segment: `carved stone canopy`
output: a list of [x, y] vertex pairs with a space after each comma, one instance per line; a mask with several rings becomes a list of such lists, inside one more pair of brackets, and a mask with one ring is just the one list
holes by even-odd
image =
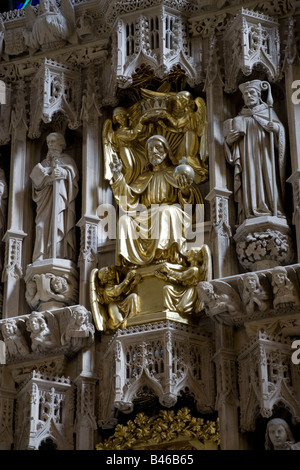
[[224, 42], [226, 91], [233, 92], [237, 87], [237, 77], [240, 70], [244, 75], [249, 76], [255, 66], [260, 65], [265, 71], [271, 81], [278, 79], [280, 72], [280, 53], [279, 24], [274, 18], [254, 11], [242, 8], [228, 27], [224, 35]]

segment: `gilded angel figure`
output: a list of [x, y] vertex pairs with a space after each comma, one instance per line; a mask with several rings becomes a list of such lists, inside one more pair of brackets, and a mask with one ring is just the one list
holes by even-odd
[[104, 124], [102, 135], [103, 139], [105, 162], [105, 179], [111, 180], [113, 176], [110, 165], [113, 161], [113, 155], [117, 154], [117, 156], [121, 159], [123, 167], [123, 174], [128, 185], [141, 174], [147, 165], [147, 161], [145, 157], [144, 145], [142, 145], [143, 134], [146, 130], [142, 118], [136, 123], [132, 124], [132, 112], [134, 108], [128, 110], [123, 107], [118, 107], [114, 109], [112, 119], [107, 119]]
[[127, 324], [128, 319], [138, 314], [140, 310], [139, 297], [134, 291], [141, 278], [134, 270], [128, 272], [124, 279], [120, 283], [120, 276], [116, 266], [108, 266], [100, 269], [93, 269], [90, 278], [90, 295], [92, 311], [95, 324], [98, 331], [104, 331], [108, 332], [116, 330], [118, 328], [125, 328]]
[[202, 281], [209, 281], [211, 278], [212, 267], [211, 266], [211, 254], [208, 245], [204, 245], [199, 249], [195, 249], [187, 251], [187, 259], [189, 267], [180, 270], [172, 268], [166, 263], [156, 269], [155, 275], [159, 278], [164, 280], [169, 283], [163, 287], [165, 307], [171, 311], [175, 311], [182, 315], [189, 315], [195, 313], [199, 313], [203, 308], [202, 302], [197, 291], [197, 284]]
[[162, 93], [143, 89], [142, 92], [144, 99], [160, 100], [161, 103], [165, 102], [165, 107], [149, 110], [144, 115], [144, 122], [151, 121], [160, 126], [159, 132], [170, 142], [174, 159], [173, 163], [176, 164], [185, 156], [189, 163], [193, 168], [195, 172], [195, 177], [194, 182], [198, 184], [207, 180], [208, 176], [208, 167], [207, 163], [208, 157], [208, 146], [207, 125], [206, 106], [204, 101], [200, 96], [194, 99], [191, 93], [187, 91]]

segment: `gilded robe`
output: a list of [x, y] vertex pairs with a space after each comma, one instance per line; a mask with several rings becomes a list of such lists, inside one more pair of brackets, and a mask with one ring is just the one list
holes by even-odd
[[202, 203], [201, 193], [193, 186], [189, 191], [189, 195], [184, 197], [178, 187], [173, 174], [174, 166], [163, 167], [156, 171], [149, 171], [142, 174], [129, 186], [126, 182], [123, 175], [110, 185], [121, 210], [118, 227], [117, 246], [117, 263], [122, 265], [121, 258], [134, 265], [142, 265], [150, 263], [156, 259], [167, 259], [172, 262], [179, 262], [178, 255], [185, 257], [187, 240], [185, 236], [192, 222], [191, 216], [184, 211], [184, 204]]

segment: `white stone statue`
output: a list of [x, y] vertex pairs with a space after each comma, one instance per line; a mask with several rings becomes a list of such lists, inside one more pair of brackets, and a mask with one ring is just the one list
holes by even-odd
[[30, 176], [33, 184], [33, 199], [37, 205], [36, 220], [36, 235], [32, 261], [34, 261], [52, 258], [57, 258], [68, 259], [74, 261], [76, 256], [75, 237], [75, 224], [76, 220], [75, 207], [75, 201], [78, 191], [78, 171], [74, 159], [63, 152], [66, 146], [65, 140], [63, 135], [59, 133], [52, 133], [47, 136], [48, 151], [46, 159], [36, 165], [33, 170]]
[[9, 358], [12, 359], [17, 356], [24, 356], [29, 354], [29, 348], [23, 335], [17, 324], [16, 319], [7, 319], [1, 326], [1, 330], [5, 344], [6, 348], [6, 352]]
[[53, 47], [55, 43], [63, 40], [67, 40], [71, 42], [75, 42], [76, 38], [74, 34], [75, 28], [75, 18], [74, 9], [71, 0], [62, 0], [61, 5], [61, 11], [58, 7], [55, 0], [40, 0], [37, 17], [32, 6], [28, 4], [25, 10], [25, 17], [28, 30], [23, 32], [25, 43], [28, 47], [34, 51], [38, 50], [41, 48]]
[[274, 308], [277, 309], [282, 306], [291, 305], [299, 305], [299, 299], [293, 282], [289, 279], [288, 274], [286, 268], [282, 267], [277, 267], [272, 270], [272, 285], [274, 298], [273, 303]]
[[[225, 122], [224, 127], [226, 157], [227, 161], [235, 167], [234, 178], [234, 190], [235, 200], [238, 205], [238, 222], [239, 226], [245, 219], [262, 216], [271, 216], [275, 214], [279, 217], [284, 217], [283, 203], [285, 178], [285, 150], [286, 144], [284, 127], [274, 111], [266, 103], [261, 100], [261, 93], [265, 82], [254, 80], [239, 85], [245, 104], [238, 116]], [[272, 161], [272, 154], [274, 150], [274, 156], [276, 177], [275, 188], [273, 188]], [[271, 133], [274, 133], [274, 146], [272, 142]], [[274, 207], [274, 200], [277, 200], [277, 208]]]
[[247, 313], [250, 314], [254, 313], [255, 310], [261, 311], [265, 311], [269, 306], [269, 296], [267, 292], [261, 287], [258, 275], [255, 273], [250, 273], [240, 278], [239, 284], [241, 292], [241, 296]]
[[84, 306], [80, 306], [73, 309], [72, 310], [71, 318], [69, 322], [65, 332], [62, 337], [62, 344], [70, 342], [73, 347], [78, 348], [82, 347], [87, 346], [93, 341], [94, 337], [95, 330], [94, 326], [91, 321], [91, 314]]
[[30, 332], [31, 344], [31, 348], [33, 352], [41, 353], [58, 346], [57, 341], [55, 333], [51, 331], [47, 324], [46, 320], [43, 314], [39, 312], [32, 312], [28, 319], [26, 323], [26, 329]]
[[265, 441], [265, 450], [300, 450], [300, 442], [296, 443], [289, 426], [287, 422], [283, 419], [279, 418], [273, 418], [268, 422], [266, 430]]
[[[187, 256], [187, 242], [184, 231], [184, 227], [190, 226], [192, 221], [184, 210], [185, 203], [192, 205], [202, 202], [201, 195], [197, 187], [183, 174], [174, 177], [175, 166], [170, 161], [170, 148], [166, 139], [159, 135], [154, 135], [147, 140], [146, 147], [146, 154], [151, 168], [137, 177], [129, 186], [122, 172], [122, 161], [115, 155], [111, 167], [113, 178], [111, 185], [115, 198], [124, 213], [119, 220], [119, 228], [117, 248], [117, 264], [143, 265], [157, 262], [159, 260], [164, 260], [180, 264]], [[138, 211], [141, 206], [147, 210]]]

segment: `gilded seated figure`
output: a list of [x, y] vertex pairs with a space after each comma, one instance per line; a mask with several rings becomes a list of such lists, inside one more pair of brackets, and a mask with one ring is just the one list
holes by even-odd
[[137, 275], [135, 271], [128, 272], [124, 280], [120, 283], [120, 276], [116, 266], [108, 266], [100, 269], [93, 269], [91, 274], [90, 295], [92, 311], [95, 324], [98, 331], [104, 331], [109, 332], [119, 328], [125, 328], [127, 324], [127, 319], [131, 318], [139, 313], [139, 299], [136, 293], [133, 291], [140, 280], [140, 276]]
[[210, 251], [207, 245], [203, 245], [201, 249], [189, 250], [187, 254], [190, 266], [183, 270], [177, 270], [166, 264], [160, 265], [155, 273], [158, 278], [164, 279], [168, 284], [163, 287], [164, 299], [164, 306], [171, 311], [176, 311], [184, 316], [194, 313], [198, 314], [203, 310], [204, 306], [202, 301], [197, 291], [197, 286], [200, 281], [209, 281], [211, 272], [211, 256]]
[[184, 204], [194, 205], [202, 203], [201, 195], [197, 187], [182, 173], [175, 179], [174, 172], [175, 168], [170, 159], [170, 146], [164, 137], [157, 135], [148, 138], [146, 145], [146, 154], [150, 165], [150, 169], [138, 176], [132, 184], [128, 185], [122, 172], [122, 161], [115, 155], [111, 167], [113, 175], [113, 181], [111, 185], [115, 198], [123, 212], [119, 220], [119, 230], [117, 242], [117, 264], [140, 266], [159, 261], [168, 261], [182, 264], [187, 257], [187, 243], [184, 232], [192, 222], [191, 217], [184, 210]]
[[[146, 322], [155, 319], [173, 319], [187, 323], [198, 309], [196, 285], [200, 280], [209, 279], [210, 263], [208, 248], [203, 242], [204, 233], [200, 226], [203, 221], [203, 200], [198, 184], [205, 181], [208, 175], [207, 160], [207, 128], [205, 103], [200, 97], [194, 100], [190, 92], [171, 92], [163, 87], [156, 91], [141, 89], [141, 100], [134, 103], [129, 108], [117, 107], [113, 112], [112, 118], [105, 121], [102, 133], [104, 160], [104, 178], [109, 181], [118, 209], [115, 266], [92, 271], [90, 296], [96, 328], [101, 331], [111, 331], [141, 322], [141, 316]], [[130, 291], [124, 292], [121, 287], [130, 280]], [[117, 279], [117, 275], [125, 279], [121, 282]]]

